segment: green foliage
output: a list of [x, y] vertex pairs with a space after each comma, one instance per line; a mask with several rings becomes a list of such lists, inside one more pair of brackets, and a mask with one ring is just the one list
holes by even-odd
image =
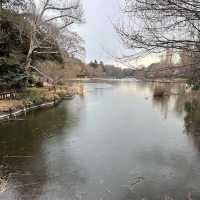
[[[30, 81], [31, 77], [30, 72], [25, 71], [24, 66], [26, 59], [29, 46], [29, 40], [30, 24], [25, 18], [14, 11], [4, 9], [0, 11], [0, 89], [5, 90], [13, 88], [21, 88], [26, 86]], [[59, 62], [63, 62], [61, 55], [53, 55], [41, 54], [41, 58], [37, 55], [33, 55], [33, 62], [38, 59], [50, 60], [56, 60]], [[18, 1], [18, 3], [21, 2], [23, 1]]]
[[36, 105], [38, 104], [38, 105], [43, 103], [44, 101], [45, 100], [41, 97], [39, 96], [28, 96], [24, 101], [24, 102], [28, 102], [32, 103]]
[[27, 88], [25, 89], [19, 93], [18, 94], [18, 99], [23, 99], [25, 105], [26, 104], [36, 104], [34, 105], [40, 104], [46, 101], [48, 101], [48, 99], [45, 95], [42, 90], [33, 88]]
[[184, 108], [185, 112], [190, 113], [193, 111], [193, 107], [191, 102], [186, 102]]
[[[24, 87], [28, 85], [31, 78], [30, 74], [24, 69], [23, 64], [25, 62], [28, 45], [28, 40], [27, 35], [28, 31], [27, 26], [28, 23], [23, 20], [25, 19], [14, 11], [8, 10], [1, 10], [0, 13], [0, 90], [18, 89]], [[23, 29], [20, 29], [21, 25], [23, 25]], [[17, 3], [17, 1], [12, 1], [13, 3]], [[7, 4], [8, 2], [3, 1]]]
[[1, 65], [0, 66], [0, 90], [4, 90], [16, 88], [21, 88], [27, 86], [28, 83], [31, 78], [24, 70], [23, 68], [18, 65], [13, 65], [3, 64]]
[[10, 2], [10, 0], [0, 0], [0, 3], [1, 9], [5, 3], [6, 4]]
[[[11, 64], [17, 64], [25, 62], [25, 61], [29, 46], [29, 38], [28, 36], [30, 31], [30, 27], [29, 23], [25, 20], [23, 16], [20, 15], [15, 12], [11, 12], [10, 10], [4, 10], [0, 12], [0, 57], [2, 57], [6, 59], [10, 59], [10, 57], [15, 58], [17, 62]], [[9, 60], [7, 62], [7, 64], [9, 64]]]
[[64, 86], [65, 84], [66, 83], [62, 80], [59, 80], [57, 83], [58, 86]]
[[193, 134], [197, 136], [199, 136], [200, 124], [200, 104], [198, 99], [193, 100], [192, 102], [188, 102], [186, 106], [187, 106], [185, 120], [184, 118], [185, 122], [185, 126], [188, 133]]
[[[58, 42], [57, 38], [53, 37], [52, 38], [48, 36], [47, 40], [47, 34], [46, 25], [50, 26], [50, 23], [46, 24], [42, 29], [39, 25], [37, 31], [32, 31], [33, 28], [30, 22], [32, 15], [36, 13], [28, 13], [32, 10], [23, 10], [24, 6], [29, 1], [23, 0], [0, 0], [1, 7], [0, 12], [0, 89], [20, 88], [26, 86], [29, 81], [29, 76], [34, 70], [25, 70], [25, 66], [29, 63], [34, 66], [39, 60], [52, 60], [57, 62], [60, 64], [64, 64], [63, 56], [63, 52], [61, 53], [60, 43]], [[37, 33], [34, 37], [38, 40], [33, 46], [35, 47], [31, 48], [30, 41], [32, 32]], [[51, 49], [42, 48], [36, 45], [39, 43], [45, 47], [50, 47]], [[56, 24], [52, 24], [52, 29], [56, 28]], [[34, 49], [29, 56], [28, 55], [29, 50], [31, 50]]]
[[89, 65], [94, 68], [97, 68], [98, 66], [98, 62], [96, 60], [93, 62], [91, 61]]

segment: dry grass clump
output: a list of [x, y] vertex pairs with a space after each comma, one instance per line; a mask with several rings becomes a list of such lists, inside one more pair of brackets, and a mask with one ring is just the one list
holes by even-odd
[[19, 108], [20, 108], [24, 107], [23, 102], [22, 100], [1, 100], [0, 103], [0, 112], [9, 112], [11, 108], [15, 110]]
[[81, 95], [81, 97], [84, 93], [84, 89], [82, 85], [77, 84], [69, 85], [64, 84], [60, 84], [55, 87], [43, 87], [39, 88], [35, 87], [31, 88], [26, 88], [18, 92], [16, 96], [18, 98], [14, 99], [6, 100], [1, 100], [0, 103], [0, 112], [9, 112], [12, 110], [23, 109], [21, 108], [28, 107], [34, 105], [39, 105], [46, 102], [50, 102], [58, 100], [65, 98], [65, 96], [70, 95]]
[[16, 95], [18, 95], [18, 99], [24, 100], [23, 101], [25, 105], [37, 104], [40, 104], [44, 102], [52, 101], [53, 100], [55, 95], [54, 91], [49, 91], [48, 89], [44, 88], [29, 88], [25, 89], [19, 93]]

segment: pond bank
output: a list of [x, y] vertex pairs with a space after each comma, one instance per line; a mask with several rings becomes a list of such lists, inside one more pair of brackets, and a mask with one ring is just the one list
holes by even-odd
[[0, 121], [3, 120], [11, 120], [16, 118], [16, 117], [31, 111], [33, 110], [45, 108], [50, 107], [56, 106], [56, 105], [63, 100], [60, 100], [62, 99], [50, 102], [43, 103], [38, 105], [34, 105], [27, 107], [26, 107], [12, 111], [12, 109], [10, 112], [0, 113]]
[[144, 79], [146, 78], [140, 80], [142, 80], [148, 82], [163, 83], [186, 83], [187, 80], [185, 79], [180, 79], [182, 78], [176, 79], [164, 79], [166, 78], [160, 79]]
[[72, 84], [74, 85], [60, 86], [53, 89], [53, 90], [49, 88], [27, 88], [22, 91], [18, 92], [16, 95], [16, 99], [12, 99], [0, 100], [0, 121], [5, 120], [15, 119], [18, 116], [24, 114], [33, 110], [46, 108], [55, 106], [62, 101], [68, 99], [68, 100], [72, 99], [74, 95], [78, 95], [83, 96], [84, 94], [84, 90], [82, 85], [78, 84]]
[[110, 81], [116, 81], [123, 80], [121, 81], [137, 80], [147, 82], [165, 83], [186, 83], [187, 81], [187, 79], [181, 78], [154, 78], [150, 79], [142, 77], [131, 77], [127, 78], [123, 78], [119, 79], [113, 78], [78, 78], [70, 79], [66, 79], [66, 82], [71, 83], [77, 82], [84, 83], [89, 83]]

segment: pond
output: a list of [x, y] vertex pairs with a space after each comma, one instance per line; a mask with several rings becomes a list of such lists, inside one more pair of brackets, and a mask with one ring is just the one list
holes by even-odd
[[195, 200], [200, 199], [200, 109], [198, 102], [190, 104], [190, 96], [185, 95], [181, 85], [169, 85], [172, 95], [161, 98], [153, 98], [153, 84], [136, 81], [108, 81], [93, 83], [85, 83], [86, 93], [84, 97], [77, 97], [70, 101], [64, 101], [56, 107], [49, 109], [33, 112], [14, 121], [0, 123], [0, 200], [28, 200], [32, 199], [47, 200], [160, 200], [172, 199], [176, 200], [191, 199]]

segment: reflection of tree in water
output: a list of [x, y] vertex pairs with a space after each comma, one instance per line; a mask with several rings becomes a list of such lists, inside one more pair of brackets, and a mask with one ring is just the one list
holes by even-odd
[[[53, 137], [60, 137], [64, 134], [64, 130], [69, 129], [76, 125], [79, 121], [78, 114], [71, 112], [67, 109], [66, 105], [62, 104], [59, 107], [41, 111], [37, 111], [32, 113], [26, 117], [25, 121], [19, 121], [11, 122], [0, 124], [0, 176], [4, 178], [8, 183], [6, 192], [0, 194], [0, 198], [7, 199], [36, 199], [40, 196], [43, 191], [43, 186], [46, 184], [48, 176], [46, 160], [43, 150], [43, 144]], [[77, 172], [76, 174], [77, 178], [80, 175]], [[73, 173], [71, 179], [74, 175]], [[10, 196], [15, 195], [17, 196]]]
[[200, 93], [198, 92], [193, 91], [191, 92], [184, 92], [182, 91], [177, 97], [176, 99], [175, 106], [174, 108], [176, 112], [180, 114], [185, 113], [185, 117], [184, 119], [185, 125], [185, 129], [186, 133], [190, 136], [194, 144], [200, 152]]
[[148, 83], [142, 81], [138, 81], [137, 83], [136, 81], [136, 86], [137, 90], [143, 90], [148, 87], [149, 87]]
[[178, 115], [182, 115], [184, 112], [184, 108], [185, 102], [187, 98], [187, 97], [186, 93], [182, 92], [184, 93], [180, 93], [180, 94], [176, 96], [176, 100], [174, 106], [174, 110]]
[[159, 108], [164, 117], [167, 119], [170, 106], [173, 106], [174, 112], [180, 116], [182, 117], [186, 112], [186, 115], [184, 119], [185, 124], [185, 128], [188, 135], [190, 135], [192, 139], [194, 144], [200, 152], [200, 92], [186, 92], [185, 89], [185, 84], [171, 84], [155, 83], [149, 84], [141, 83], [137, 83], [137, 87], [142, 89], [147, 88], [151, 91], [152, 95], [153, 96], [153, 92], [155, 87], [158, 86], [163, 87], [168, 91], [169, 91], [170, 96], [157, 97], [153, 97], [153, 100], [152, 98], [153, 105], [154, 105]]
[[182, 116], [184, 114], [184, 110], [185, 102], [190, 99], [190, 95], [191, 94], [187, 93], [186, 94], [185, 87], [184, 85], [181, 85], [177, 87], [177, 95], [175, 96], [176, 98], [175, 97], [174, 111], [180, 116]]
[[192, 139], [194, 144], [198, 150], [199, 152], [200, 150], [200, 104], [199, 100], [195, 98], [196, 99], [192, 99], [192, 101], [188, 102], [185, 103], [185, 107], [186, 115], [184, 120], [185, 122], [185, 127], [187, 134], [191, 136]]
[[184, 113], [184, 103], [188, 96], [185, 92], [185, 85], [181, 84], [161, 84], [155, 83], [151, 88], [153, 94], [154, 89], [158, 86], [165, 89], [167, 95], [166, 95], [159, 97], [153, 96], [153, 104], [160, 107], [161, 112], [164, 116], [165, 120], [166, 118], [167, 120], [169, 109], [172, 109], [173, 105], [175, 107], [173, 108], [176, 114], [181, 115]]
[[170, 93], [174, 85], [169, 83], [151, 82], [153, 83], [147, 82], [139, 81], [136, 83], [136, 87], [137, 91], [146, 91], [146, 93], [151, 95], [153, 99], [152, 100], [154, 106], [159, 107], [159, 110], [160, 108], [162, 114], [163, 114], [165, 118], [167, 118], [170, 96], [155, 97], [154, 94], [155, 88], [158, 87], [164, 88], [165, 91], [167, 91], [167, 93]]
[[159, 106], [162, 114], [163, 114], [165, 119], [167, 119], [168, 115], [168, 110], [170, 97], [169, 96], [166, 96], [162, 97], [153, 97], [153, 105]]

